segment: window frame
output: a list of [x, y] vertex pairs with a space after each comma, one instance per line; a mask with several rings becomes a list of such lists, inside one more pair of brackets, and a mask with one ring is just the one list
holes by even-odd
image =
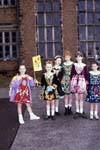
[[[2, 33], [2, 43], [0, 43], [0, 47], [1, 45], [3, 49], [2, 48], [3, 53], [3, 57], [1, 58], [0, 59], [1, 60], [5, 61], [10, 60], [8, 61], [17, 60], [19, 56], [19, 49], [18, 38], [19, 34], [18, 36], [18, 31], [15, 29], [5, 29], [1, 30], [0, 28], [0, 33]], [[9, 41], [7, 44], [5, 41], [5, 33], [8, 32], [9, 34]], [[9, 48], [9, 55], [10, 55], [7, 59], [6, 52], [6, 46], [9, 46], [10, 50]], [[13, 46], [16, 46], [16, 57], [13, 56]], [[13, 38], [12, 33], [15, 32], [16, 34], [16, 42], [13, 42]]]
[[12, 7], [16, 7], [17, 0], [15, 0], [15, 4], [13, 5], [12, 6], [11, 0], [7, 0], [8, 2], [8, 4], [6, 5], [4, 4], [4, 0], [1, 0], [1, 3], [0, 8], [5, 8]]
[[[78, 25], [78, 47], [80, 50], [80, 43], [82, 44], [86, 43], [86, 49], [85, 53], [87, 58], [94, 58], [94, 55], [95, 55], [96, 55], [98, 50], [97, 49], [96, 45], [98, 44], [96, 43], [100, 43], [100, 36], [99, 39], [96, 39], [96, 34], [95, 34], [96, 32], [95, 31], [97, 27], [100, 27], [100, 23], [96, 23], [95, 16], [97, 13], [100, 14], [100, 10], [96, 10], [95, 5], [96, 7], [96, 0], [91, 0], [92, 4], [93, 2], [92, 9], [93, 10], [89, 10], [87, 9], [88, 7], [87, 5], [89, 1], [87, 0], [82, 1], [85, 3], [85, 7], [84, 9], [82, 8], [84, 10], [80, 10], [79, 5], [80, 5], [79, 2], [80, 4], [79, 0], [78, 0], [77, 5], [77, 9]], [[82, 27], [85, 29], [85, 34], [86, 38], [85, 40], [81, 40], [80, 37], [81, 32], [79, 32], [79, 28]], [[93, 24], [89, 24], [88, 21], [88, 15], [90, 12], [93, 16]], [[92, 53], [92, 51], [90, 56], [89, 54], [89, 46], [90, 42], [93, 43], [93, 48], [94, 54], [93, 56]], [[83, 15], [85, 18], [85, 22], [83, 21], [84, 23], [81, 24], [80, 21], [80, 13], [81, 13], [85, 14]], [[89, 39], [89, 34], [91, 33], [88, 33], [88, 31], [91, 27], [93, 30], [92, 35], [93, 33], [93, 39]], [[99, 52], [99, 56], [100, 58], [100, 54]], [[100, 51], [100, 48], [99, 49]]]
[[[55, 56], [57, 51], [57, 53], [59, 53], [63, 54], [63, 44], [62, 40], [63, 42], [62, 35], [62, 0], [59, 0], [60, 4], [60, 10], [58, 11], [53, 10], [49, 11], [45, 12], [47, 11], [43, 11], [43, 9], [39, 12], [35, 7], [36, 20], [36, 42], [37, 54], [39, 54], [39, 48], [40, 44], [44, 44], [45, 47], [44, 56], [43, 55], [44, 59], [45, 59], [49, 58], [47, 47], [48, 45], [52, 44], [52, 52], [50, 52], [54, 55], [51, 57], [50, 58], [51, 58]], [[55, 13], [59, 14], [59, 12], [61, 17], [60, 18], [61, 20], [59, 21], [61, 21], [59, 25], [54, 25], [53, 23], [49, 24], [47, 24], [47, 15], [51, 14], [50, 15], [52, 16], [53, 14], [57, 14]], [[56, 33], [55, 29], [56, 27], [60, 28], [61, 36], [60, 38], [62, 39], [58, 41], [56, 40], [55, 39], [56, 36], [55, 33], [56, 35], [55, 31]], [[37, 22], [38, 18], [38, 14], [43, 14], [44, 22], [42, 25], [38, 25], [37, 23], [39, 22]], [[41, 27], [44, 31], [44, 41], [40, 41], [39, 38], [39, 30]], [[52, 40], [47, 40], [47, 33], [49, 28], [50, 28], [52, 35]], [[52, 6], [54, 7], [53, 0], [49, 1], [44, 0], [43, 3], [41, 1], [39, 2], [43, 4], [41, 5], [44, 6], [45, 2], [52, 2]], [[61, 50], [59, 51], [56, 50], [56, 46], [57, 48], [56, 44], [59, 44], [61, 48]], [[38, 3], [36, 0], [36, 4]]]

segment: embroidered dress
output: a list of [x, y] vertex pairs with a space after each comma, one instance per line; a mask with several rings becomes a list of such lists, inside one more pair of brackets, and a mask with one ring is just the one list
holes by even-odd
[[82, 63], [82, 64], [75, 63], [72, 67], [71, 76], [71, 80], [70, 89], [72, 93], [76, 93], [81, 94], [85, 93], [87, 88], [87, 78], [88, 74], [87, 67], [86, 65]]
[[70, 63], [65, 62], [62, 64], [63, 72], [63, 76], [61, 82], [63, 89], [65, 94], [70, 94], [70, 82], [71, 78], [70, 80], [71, 71], [73, 63], [74, 62], [68, 62]]
[[30, 87], [33, 86], [34, 86], [34, 82], [30, 76], [26, 75], [23, 77], [17, 75], [17, 76], [14, 77], [11, 82], [10, 86], [10, 90], [9, 95], [10, 93], [9, 97], [10, 95], [10, 101], [12, 102], [24, 104], [33, 102], [32, 101], [31, 92]]
[[43, 90], [41, 96], [42, 99], [51, 101], [52, 100], [56, 99], [56, 95], [57, 81], [56, 75], [51, 72], [50, 74], [46, 73], [43, 74], [41, 80], [41, 86], [43, 86]]
[[88, 83], [89, 81], [88, 88], [88, 93], [86, 101], [92, 103], [96, 103], [100, 102], [100, 71], [98, 71], [98, 74], [93, 74], [92, 71], [90, 71], [88, 77]]
[[53, 71], [56, 75], [57, 81], [57, 85], [56, 98], [60, 99], [61, 98], [63, 97], [65, 93], [64, 92], [62, 89], [61, 81], [63, 73], [62, 68], [63, 67], [55, 65], [53, 68]]

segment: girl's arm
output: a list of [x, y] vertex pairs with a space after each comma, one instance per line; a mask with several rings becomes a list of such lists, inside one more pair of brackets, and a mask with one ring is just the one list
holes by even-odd
[[88, 69], [86, 65], [84, 69], [85, 72], [84, 77], [85, 75], [85, 79], [88, 83]]
[[35, 81], [32, 77], [28, 75], [29, 83], [30, 87], [36, 86], [35, 85]]
[[45, 84], [45, 80], [44, 73], [41, 78], [41, 86], [44, 86]]
[[75, 73], [75, 65], [73, 63], [71, 70], [70, 79], [72, 79], [72, 78]]

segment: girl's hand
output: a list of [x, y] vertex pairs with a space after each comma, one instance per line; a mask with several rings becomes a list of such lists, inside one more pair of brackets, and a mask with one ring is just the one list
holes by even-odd
[[37, 87], [39, 83], [38, 80], [34, 79], [34, 81], [36, 85]]
[[28, 78], [29, 80], [33, 80], [33, 79], [30, 75]]

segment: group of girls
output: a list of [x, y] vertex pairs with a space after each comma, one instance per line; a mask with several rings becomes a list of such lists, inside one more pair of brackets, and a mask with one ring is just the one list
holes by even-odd
[[[65, 110], [64, 115], [73, 115], [73, 118], [76, 119], [80, 117], [84, 118], [88, 118], [84, 111], [83, 109], [84, 101], [85, 98], [87, 102], [90, 102], [90, 117], [91, 121], [94, 118], [98, 120], [99, 119], [98, 112], [98, 104], [100, 101], [100, 72], [98, 69], [98, 65], [94, 60], [91, 64], [91, 71], [88, 71], [88, 67], [87, 66], [83, 61], [83, 54], [79, 51], [77, 52], [75, 57], [76, 59], [76, 63], [72, 62], [71, 59], [71, 55], [70, 51], [65, 51], [64, 54], [64, 62], [62, 62], [62, 60], [61, 56], [56, 56], [54, 62], [50, 61], [46, 61], [45, 67], [45, 71], [42, 76], [41, 79], [41, 83], [42, 89], [41, 98], [45, 101], [46, 105], [46, 113], [45, 118], [46, 120], [50, 119], [55, 120], [56, 116], [60, 116], [59, 107], [59, 100], [64, 98], [64, 100]], [[37, 116], [32, 112], [31, 104], [32, 100], [30, 87], [35, 85], [34, 84], [38, 82], [37, 79], [33, 80], [33, 78], [26, 74], [26, 69], [25, 65], [20, 65], [19, 68], [19, 74], [18, 74], [14, 77], [13, 78], [10, 85], [10, 101], [15, 102], [18, 104], [18, 116], [19, 122], [20, 124], [24, 124], [24, 120], [22, 114], [22, 104], [26, 104], [30, 117], [30, 120], [37, 119], [41, 118]], [[73, 114], [72, 110], [72, 105], [74, 100], [75, 102], [75, 113]]]

